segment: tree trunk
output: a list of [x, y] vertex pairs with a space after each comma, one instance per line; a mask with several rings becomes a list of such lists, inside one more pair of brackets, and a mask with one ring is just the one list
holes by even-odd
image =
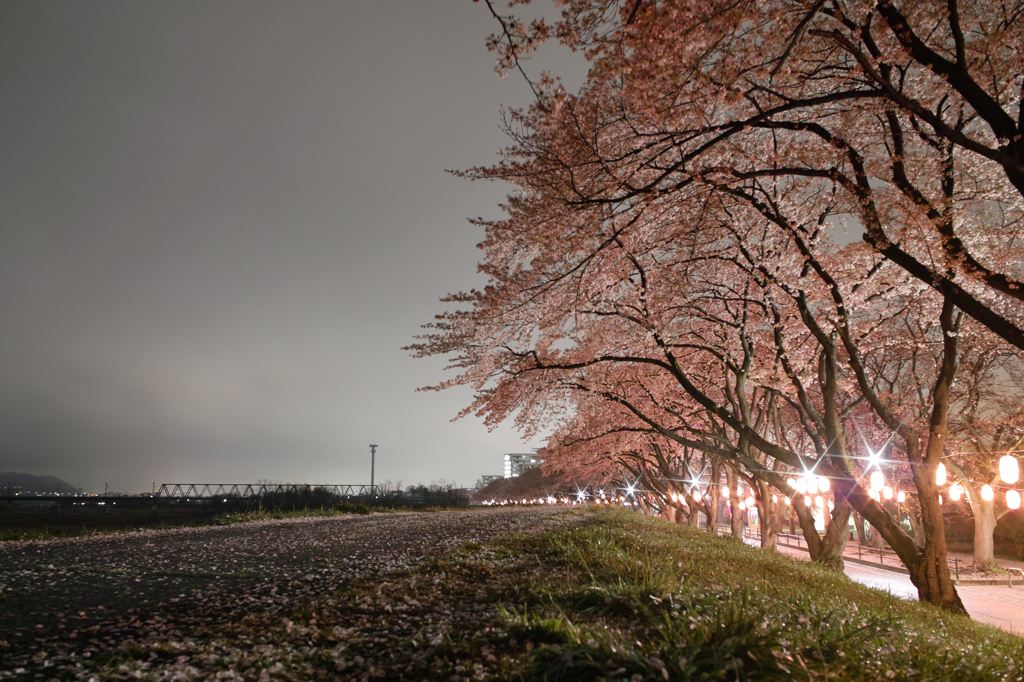
[[865, 525], [866, 526], [864, 518], [860, 513], [854, 513], [854, 522], [857, 535], [857, 541], [860, 546], [864, 546], [867, 544], [865, 530], [866, 530]]
[[728, 486], [730, 490], [730, 506], [731, 510], [730, 521], [731, 534], [735, 538], [742, 540], [744, 535], [743, 513], [739, 508], [740, 500], [738, 495], [736, 482], [737, 478], [734, 471], [730, 468], [726, 468]]
[[779, 504], [772, 502], [768, 486], [759, 480], [757, 486], [756, 507], [757, 507], [760, 530], [760, 545], [762, 549], [775, 551], [777, 542], [776, 510]]
[[996, 524], [994, 501], [978, 500], [979, 504], [973, 505], [974, 515], [974, 539], [973, 560], [975, 566], [994, 566], [994, 541], [993, 537]]

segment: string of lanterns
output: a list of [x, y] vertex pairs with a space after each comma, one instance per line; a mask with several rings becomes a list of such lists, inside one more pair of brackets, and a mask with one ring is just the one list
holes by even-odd
[[[888, 500], [893, 498], [893, 489], [886, 484], [884, 474], [879, 468], [871, 473], [869, 480], [870, 488], [868, 495], [877, 501], [883, 498]], [[1002, 482], [1011, 485], [1019, 481], [1020, 477], [1019, 461], [1011, 455], [1004, 455], [999, 462], [999, 475]], [[1021, 492], [1011, 488], [1005, 492], [1006, 505], [1009, 509], [1014, 510], [1021, 508]], [[961, 499], [965, 491], [964, 487], [958, 483], [954, 483], [949, 487], [948, 492], [950, 499], [955, 502]], [[980, 495], [983, 501], [990, 502], [995, 499], [995, 491], [991, 484], [986, 483], [981, 486]], [[946, 485], [948, 478], [947, 470], [944, 464], [940, 462], [936, 471], [936, 485], [941, 486]], [[899, 491], [897, 501], [901, 503], [905, 501], [905, 495], [904, 491]], [[938, 501], [942, 504], [943, 498], [941, 494]]]

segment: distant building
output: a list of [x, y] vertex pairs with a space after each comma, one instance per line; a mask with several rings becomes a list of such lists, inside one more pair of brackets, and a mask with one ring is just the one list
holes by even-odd
[[500, 475], [483, 475], [479, 480], [476, 485], [476, 489], [479, 490], [485, 487], [494, 481], [504, 478]]
[[536, 453], [509, 453], [504, 455], [504, 478], [511, 478], [518, 477], [528, 470], [537, 467], [543, 462], [542, 458], [537, 457]]

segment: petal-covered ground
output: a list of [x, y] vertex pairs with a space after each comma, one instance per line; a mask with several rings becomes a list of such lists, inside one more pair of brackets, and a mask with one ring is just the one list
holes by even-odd
[[148, 531], [111, 536], [0, 544], [0, 677], [27, 679], [147, 678], [152, 679], [299, 679], [374, 675], [381, 670], [373, 652], [386, 659], [400, 649], [414, 661], [418, 647], [433, 648], [471, 626], [472, 612], [485, 610], [479, 601], [463, 614], [458, 605], [445, 603], [445, 571], [408, 571], [453, 549], [473, 549], [503, 534], [530, 529], [558, 512], [551, 509], [480, 510], [261, 521], [231, 526]]

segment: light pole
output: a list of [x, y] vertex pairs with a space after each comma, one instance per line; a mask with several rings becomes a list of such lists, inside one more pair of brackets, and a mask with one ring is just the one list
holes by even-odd
[[374, 494], [375, 491], [374, 484], [375, 452], [378, 445], [376, 444], [370, 444], [371, 454], [371, 494]]

